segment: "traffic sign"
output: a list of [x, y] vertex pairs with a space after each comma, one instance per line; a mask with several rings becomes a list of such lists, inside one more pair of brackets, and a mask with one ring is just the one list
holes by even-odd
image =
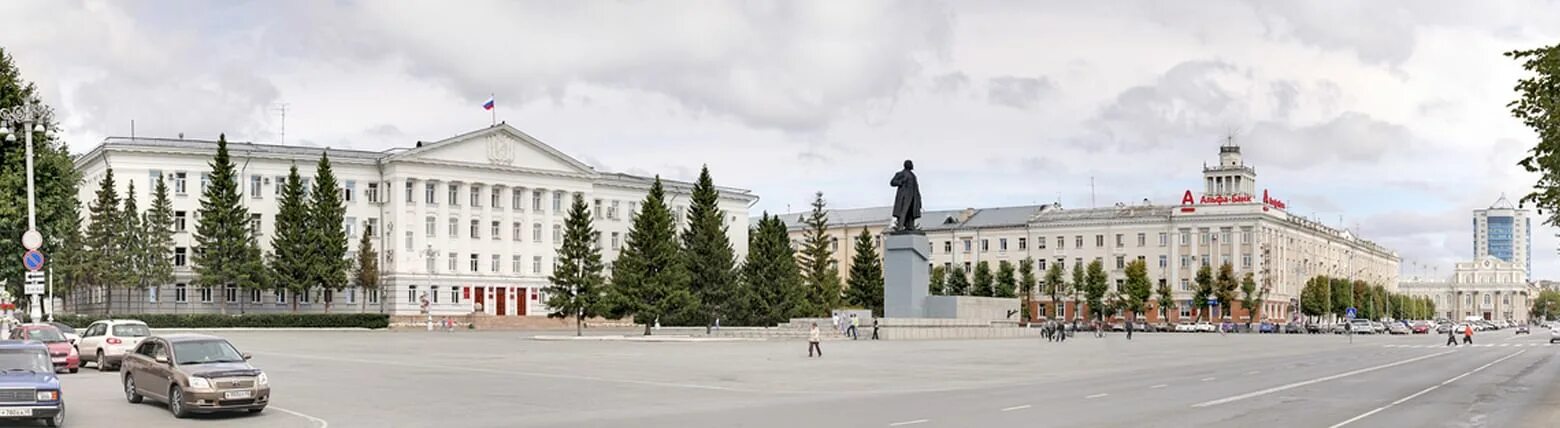
[[42, 269], [45, 261], [44, 255], [36, 250], [30, 250], [23, 256], [24, 266], [30, 271], [38, 271]]
[[1357, 313], [1356, 308], [1352, 307], [1348, 307], [1345, 314], [1346, 318], [1353, 320], [1352, 319], [1356, 318]]
[[37, 230], [29, 229], [22, 236], [21, 242], [26, 249], [33, 250], [40, 248], [43, 242], [43, 237]]
[[24, 294], [44, 294], [44, 273], [40, 272], [26, 272], [24, 284]]

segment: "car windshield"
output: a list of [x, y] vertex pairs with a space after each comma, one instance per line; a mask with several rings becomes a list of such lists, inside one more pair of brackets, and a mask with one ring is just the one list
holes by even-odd
[[36, 340], [46, 342], [57, 342], [66, 340], [62, 334], [58, 330], [51, 327], [46, 327], [42, 328], [37, 328], [29, 330], [29, 336], [32, 340]]
[[76, 330], [72, 327], [66, 324], [57, 322], [53, 322], [48, 324], [56, 328], [63, 333], [68, 334], [75, 334]]
[[233, 362], [244, 362], [242, 355], [225, 340], [202, 340], [204, 341], [178, 342], [173, 345], [177, 365]]
[[150, 335], [149, 328], [143, 324], [122, 324], [113, 326], [113, 335], [117, 337], [145, 337]]
[[0, 370], [7, 371], [28, 371], [42, 373], [48, 373], [53, 371], [51, 359], [44, 349], [35, 348], [31, 349], [0, 349]]

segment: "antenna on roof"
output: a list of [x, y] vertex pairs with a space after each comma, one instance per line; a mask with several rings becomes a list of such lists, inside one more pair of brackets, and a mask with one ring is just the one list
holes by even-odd
[[135, 120], [133, 119], [132, 118], [130, 125], [130, 130], [131, 140], [134, 141], [136, 136]]
[[280, 128], [278, 145], [285, 145], [285, 126], [288, 103], [279, 103], [278, 108], [280, 115]]

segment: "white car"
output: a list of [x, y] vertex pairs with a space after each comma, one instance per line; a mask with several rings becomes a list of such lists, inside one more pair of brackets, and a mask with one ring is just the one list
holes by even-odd
[[1559, 340], [1560, 340], [1560, 324], [1553, 324], [1550, 329], [1551, 335], [1549, 341], [1552, 344]]
[[150, 335], [149, 327], [145, 323], [135, 320], [101, 320], [93, 323], [83, 330], [77, 347], [83, 366], [87, 362], [95, 362], [99, 371], [106, 371], [117, 369], [120, 362], [126, 353], [131, 352], [142, 340]]
[[48, 324], [58, 328], [70, 344], [74, 346], [79, 342], [79, 338], [78, 331], [72, 327], [64, 323], [58, 322], [49, 322]]
[[1194, 331], [1201, 332], [1213, 332], [1217, 331], [1215, 326], [1213, 324], [1206, 322], [1200, 322], [1194, 325]]

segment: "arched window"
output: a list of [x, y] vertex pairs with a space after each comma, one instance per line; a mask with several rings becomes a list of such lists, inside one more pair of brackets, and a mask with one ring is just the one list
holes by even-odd
[[1486, 293], [1483, 297], [1483, 302], [1486, 306], [1487, 305], [1491, 304], [1491, 296], [1487, 294]]

